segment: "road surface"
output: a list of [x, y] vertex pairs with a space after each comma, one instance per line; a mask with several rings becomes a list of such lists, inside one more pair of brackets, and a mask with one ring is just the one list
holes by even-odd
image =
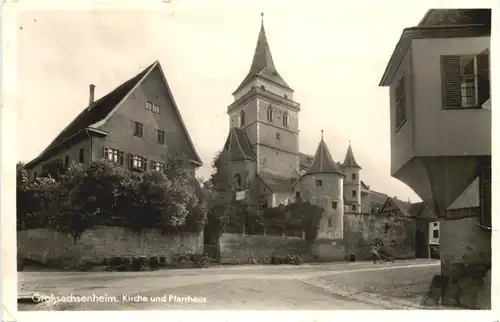
[[413, 260], [378, 264], [367, 262], [316, 264], [305, 264], [298, 266], [262, 266], [256, 265], [248, 266], [215, 267], [202, 269], [164, 270], [141, 272], [20, 272], [18, 276], [19, 293], [28, 294], [36, 293], [52, 299], [43, 305], [19, 305], [19, 310], [47, 309], [58, 310], [196, 310], [200, 309], [223, 310], [292, 310], [339, 310], [413, 309], [420, 308], [419, 303], [426, 291], [432, 276], [440, 273], [439, 261], [431, 260]]

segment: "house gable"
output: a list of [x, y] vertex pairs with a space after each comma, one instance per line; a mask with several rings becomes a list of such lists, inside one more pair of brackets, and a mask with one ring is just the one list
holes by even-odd
[[388, 197], [386, 201], [380, 209], [379, 213], [382, 214], [388, 214], [392, 213], [395, 214], [399, 213], [404, 216], [408, 216], [409, 212], [408, 207], [409, 209], [410, 204], [404, 202], [394, 198]]
[[[162, 148], [162, 155], [165, 159], [178, 153], [182, 154], [197, 166], [201, 166], [202, 162], [187, 130], [159, 62], [154, 62], [141, 79], [104, 119], [91, 126], [109, 132], [109, 140], [127, 145], [131, 152], [142, 150], [146, 147], [149, 151], [158, 151], [159, 145], [156, 141], [156, 131], [161, 130], [165, 132], [165, 144]], [[143, 124], [144, 138], [134, 137], [134, 131], [135, 121]], [[146, 109], [147, 101], [159, 107], [159, 114]]]

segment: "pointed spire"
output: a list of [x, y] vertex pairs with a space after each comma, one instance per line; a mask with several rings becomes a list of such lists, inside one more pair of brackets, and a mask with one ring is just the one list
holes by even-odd
[[344, 175], [340, 167], [334, 162], [332, 157], [326, 144], [323, 139], [323, 129], [321, 132], [321, 139], [317, 148], [312, 165], [308, 169], [305, 174], [330, 173], [334, 173], [340, 175]]
[[361, 169], [361, 168], [357, 162], [356, 162], [352, 149], [350, 139], [349, 141], [349, 145], [345, 158], [343, 165], [345, 167], [349, 167]]
[[261, 13], [261, 26], [251, 66], [247, 75], [243, 81], [238, 87], [233, 94], [237, 92], [255, 77], [259, 76], [287, 89], [292, 90], [289, 86], [278, 73], [275, 67], [270, 48], [268, 43], [263, 20], [264, 13]]

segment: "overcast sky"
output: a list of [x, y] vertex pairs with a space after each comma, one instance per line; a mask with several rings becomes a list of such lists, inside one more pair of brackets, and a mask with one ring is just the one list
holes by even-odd
[[320, 139], [320, 130], [325, 129], [324, 137], [334, 159], [342, 162], [350, 139], [358, 163], [363, 167], [361, 178], [374, 189], [402, 199], [420, 200], [411, 189], [390, 175], [389, 97], [387, 88], [378, 87], [378, 83], [403, 28], [416, 25], [427, 11], [426, 3], [413, 1], [389, 7], [374, 3], [343, 2], [342, 7], [335, 1], [261, 2], [255, 1], [238, 1], [239, 5], [220, 5], [199, 4], [190, 6], [170, 4], [162, 11], [49, 11], [25, 12], [19, 15], [18, 41], [19, 135], [19, 160], [28, 161], [37, 156], [50, 142], [87, 105], [89, 83], [96, 84], [96, 100], [156, 60], [160, 61], [189, 132], [205, 165], [196, 174], [207, 178], [211, 171], [210, 164], [217, 151], [221, 149], [228, 132], [229, 123], [225, 108], [233, 102], [232, 93], [245, 76], [250, 66], [261, 22], [260, 11], [264, 12], [265, 28], [275, 64], [281, 75], [295, 91], [294, 99], [302, 105], [299, 116], [301, 152], [313, 154]]

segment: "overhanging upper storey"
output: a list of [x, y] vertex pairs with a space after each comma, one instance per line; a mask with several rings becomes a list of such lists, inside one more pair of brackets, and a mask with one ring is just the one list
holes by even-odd
[[418, 26], [404, 29], [400, 38], [393, 52], [380, 81], [379, 86], [389, 86], [395, 75], [406, 53], [410, 47], [413, 39], [440, 38], [460, 38], [490, 36], [491, 32], [491, 9], [433, 9], [428, 11]]

